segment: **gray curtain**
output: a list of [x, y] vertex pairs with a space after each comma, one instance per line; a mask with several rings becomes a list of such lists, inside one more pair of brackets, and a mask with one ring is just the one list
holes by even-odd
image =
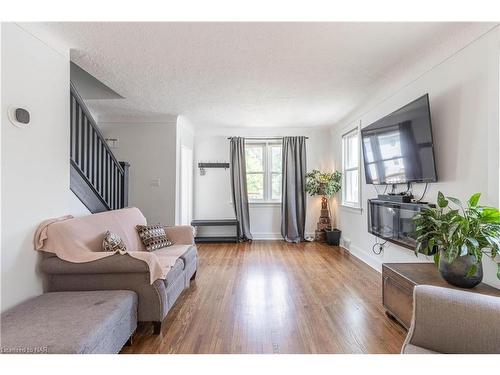
[[239, 222], [239, 230], [240, 240], [252, 240], [252, 236], [250, 230], [249, 210], [247, 189], [244, 138], [238, 137], [233, 137], [230, 141], [230, 168], [231, 174], [232, 194], [236, 217]]
[[299, 242], [304, 240], [306, 211], [306, 193], [305, 189], [306, 177], [306, 137], [301, 136], [299, 137], [283, 137], [282, 166], [283, 170], [282, 181], [281, 228], [281, 233], [286, 242]]

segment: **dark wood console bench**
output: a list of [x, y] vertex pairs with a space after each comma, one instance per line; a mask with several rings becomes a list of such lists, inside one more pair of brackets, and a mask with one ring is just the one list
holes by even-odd
[[464, 290], [462, 291], [491, 295], [500, 297], [500, 290], [483, 283], [471, 289], [463, 289], [452, 286], [442, 279], [436, 267], [433, 263], [383, 263], [382, 268], [383, 287], [382, 294], [383, 304], [388, 315], [395, 319], [407, 329], [410, 327], [413, 311], [413, 290], [416, 285], [430, 285], [454, 289]]
[[211, 220], [194, 220], [190, 223], [193, 227], [206, 226], [235, 226], [235, 236], [201, 236], [195, 235], [195, 243], [210, 242], [239, 242], [239, 237], [240, 237], [238, 221], [237, 219], [213, 219]]

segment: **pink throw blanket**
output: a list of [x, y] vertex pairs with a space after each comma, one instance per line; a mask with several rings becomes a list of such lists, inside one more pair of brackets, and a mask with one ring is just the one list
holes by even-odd
[[58, 218], [46, 220], [40, 224], [35, 234], [35, 249], [55, 254], [60, 259], [75, 263], [83, 263], [98, 260], [118, 253], [102, 251], [102, 242], [104, 233], [108, 230], [119, 235], [127, 247], [127, 254], [146, 263], [149, 267], [151, 284], [158, 279], [165, 279], [168, 272], [178, 259], [187, 249], [190, 245], [175, 245], [158, 251], [158, 253], [146, 251], [135, 229], [135, 225], [146, 225], [146, 220], [138, 208], [125, 208], [125, 209], [110, 211], [91, 215], [79, 218], [74, 218], [69, 215]]

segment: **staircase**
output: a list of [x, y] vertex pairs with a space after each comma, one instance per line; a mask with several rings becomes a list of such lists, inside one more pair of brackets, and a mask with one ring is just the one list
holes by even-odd
[[70, 107], [71, 127], [70, 136], [71, 140], [70, 161], [70, 188], [88, 209], [93, 213], [123, 208], [128, 206], [128, 194], [129, 164], [125, 162], [120, 162], [116, 159], [98, 128], [88, 109], [73, 84], [71, 84], [70, 97]]

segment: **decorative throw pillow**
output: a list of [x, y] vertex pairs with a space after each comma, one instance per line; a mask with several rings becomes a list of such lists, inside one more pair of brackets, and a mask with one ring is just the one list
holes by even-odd
[[165, 231], [164, 227], [160, 225], [145, 226], [143, 225], [137, 225], [136, 228], [142, 242], [146, 248], [147, 251], [153, 251], [162, 248], [167, 247], [172, 245], [172, 242], [168, 238]]
[[108, 251], [113, 252], [117, 251], [122, 254], [126, 252], [127, 251], [125, 243], [122, 240], [119, 235], [116, 234], [109, 231], [106, 231], [103, 241], [102, 245], [103, 251]]

